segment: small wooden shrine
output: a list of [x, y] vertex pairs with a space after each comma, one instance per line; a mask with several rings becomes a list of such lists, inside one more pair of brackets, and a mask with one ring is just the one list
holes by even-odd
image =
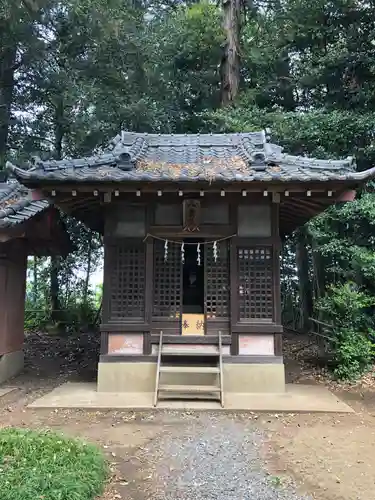
[[24, 316], [27, 259], [28, 255], [59, 255], [68, 253], [70, 249], [69, 240], [57, 209], [52, 206], [46, 199], [41, 198], [38, 192], [29, 190], [17, 182], [6, 182], [3, 178], [4, 182], [0, 182], [0, 383], [19, 372], [23, 366]]
[[[353, 199], [353, 190], [374, 174], [373, 170], [357, 173], [353, 158], [337, 161], [312, 159], [285, 154], [280, 146], [270, 143], [266, 133], [174, 135], [146, 134], [122, 132], [102, 152], [86, 158], [39, 162], [30, 171], [10, 166], [18, 180], [104, 236], [104, 278], [101, 357], [99, 362], [98, 389], [102, 391], [154, 392], [161, 332], [169, 352], [208, 349], [222, 343], [221, 356], [224, 391], [243, 392], [279, 392], [284, 390], [284, 378], [280, 300], [280, 251], [282, 238], [333, 203]], [[190, 374], [186, 379], [175, 377], [185, 384], [193, 383]], [[182, 356], [181, 366], [190, 362]]]

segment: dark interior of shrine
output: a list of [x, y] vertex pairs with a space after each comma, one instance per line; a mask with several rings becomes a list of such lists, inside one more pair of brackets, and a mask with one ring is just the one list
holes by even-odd
[[183, 312], [187, 313], [204, 314], [204, 249], [203, 240], [191, 242], [193, 241], [189, 240], [185, 242], [184, 251], [183, 278]]

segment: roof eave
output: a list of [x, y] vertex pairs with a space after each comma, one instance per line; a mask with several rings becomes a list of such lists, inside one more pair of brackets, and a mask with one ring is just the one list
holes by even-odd
[[159, 183], [166, 182], [185, 183], [202, 182], [206, 181], [210, 183], [215, 182], [225, 184], [240, 184], [260, 182], [262, 184], [278, 184], [285, 185], [289, 183], [297, 183], [302, 184], [315, 183], [339, 183], [353, 186], [353, 184], [363, 183], [375, 177], [375, 167], [359, 172], [349, 172], [346, 178], [340, 179], [335, 178], [317, 179], [284, 178], [260, 179], [227, 179], [223, 178], [219, 179], [199, 179], [195, 178], [189, 179], [170, 178], [146, 179], [138, 178], [120, 179], [116, 179], [111, 176], [107, 177], [96, 175], [94, 168], [91, 176], [85, 179], [73, 178], [68, 178], [62, 179], [54, 176], [53, 172], [49, 172], [48, 175], [42, 174], [35, 170], [24, 170], [16, 166], [9, 162], [7, 162], [6, 166], [22, 184], [28, 187], [36, 187], [40, 185], [63, 184], [70, 184], [73, 182], [79, 184], [102, 183], [141, 183], [146, 182]]
[[13, 173], [17, 179], [24, 180], [31, 178], [31, 175], [33, 173], [27, 170], [24, 170], [11, 163], [10, 161], [7, 161], [5, 166], [7, 170]]
[[375, 177], [375, 166], [371, 168], [363, 171], [351, 173], [350, 178], [353, 180], [363, 182], [363, 181], [367, 181]]

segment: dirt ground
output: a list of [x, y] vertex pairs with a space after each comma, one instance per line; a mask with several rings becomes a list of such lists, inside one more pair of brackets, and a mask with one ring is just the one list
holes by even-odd
[[[301, 347], [293, 339], [286, 342], [285, 355], [288, 378], [295, 382], [324, 383], [342, 399], [355, 409], [356, 414], [260, 414], [250, 413], [238, 415], [229, 413], [217, 417], [220, 426], [220, 419], [251, 419], [257, 427], [264, 432], [266, 439], [263, 454], [265, 463], [270, 475], [282, 484], [288, 482], [290, 478], [296, 482], [301, 493], [306, 493], [319, 500], [375, 500], [375, 391], [372, 386], [373, 377], [369, 376], [355, 386], [340, 386], [329, 381], [323, 371], [308, 363], [309, 352], [299, 351], [298, 360], [292, 353]], [[70, 435], [83, 437], [102, 446], [111, 464], [112, 477], [105, 494], [100, 500], [130, 499], [145, 500], [152, 497], [147, 496], [147, 484], [153, 478], [145, 475], [148, 469], [146, 445], [177, 426], [181, 426], [181, 434], [193, 419], [200, 419], [199, 413], [190, 412], [150, 412], [146, 413], [113, 411], [39, 410], [28, 409], [27, 404], [67, 380], [91, 380], [95, 377], [96, 345], [89, 336], [83, 341], [50, 338], [34, 335], [29, 337], [26, 346], [27, 364], [24, 373], [7, 384], [17, 389], [0, 399], [0, 425], [60, 430]], [[93, 346], [91, 351], [85, 348], [88, 342]]]

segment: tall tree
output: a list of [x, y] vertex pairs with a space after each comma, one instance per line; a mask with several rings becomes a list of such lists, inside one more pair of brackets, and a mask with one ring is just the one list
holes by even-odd
[[51, 2], [44, 0], [38, 0], [19, 2], [11, 0], [2, 0], [0, 7], [0, 170], [5, 166], [5, 158], [9, 144], [8, 143], [11, 121], [15, 87], [23, 67], [30, 64], [37, 58], [41, 56], [40, 50], [43, 45], [39, 37], [38, 23]]
[[241, 8], [242, 4], [241, 0], [222, 0], [223, 16], [223, 24], [226, 35], [226, 41], [224, 46], [224, 50], [221, 63], [221, 102], [222, 106], [226, 106], [234, 102], [238, 94], [240, 82], [240, 72], [241, 68], [240, 59], [240, 39], [241, 17]]
[[313, 316], [313, 304], [312, 287], [309, 272], [309, 258], [308, 243], [309, 245], [307, 229], [305, 226], [297, 231], [296, 242], [296, 258], [297, 272], [299, 284], [299, 298], [301, 314], [300, 325], [302, 331], [309, 332], [310, 320], [309, 318]]

